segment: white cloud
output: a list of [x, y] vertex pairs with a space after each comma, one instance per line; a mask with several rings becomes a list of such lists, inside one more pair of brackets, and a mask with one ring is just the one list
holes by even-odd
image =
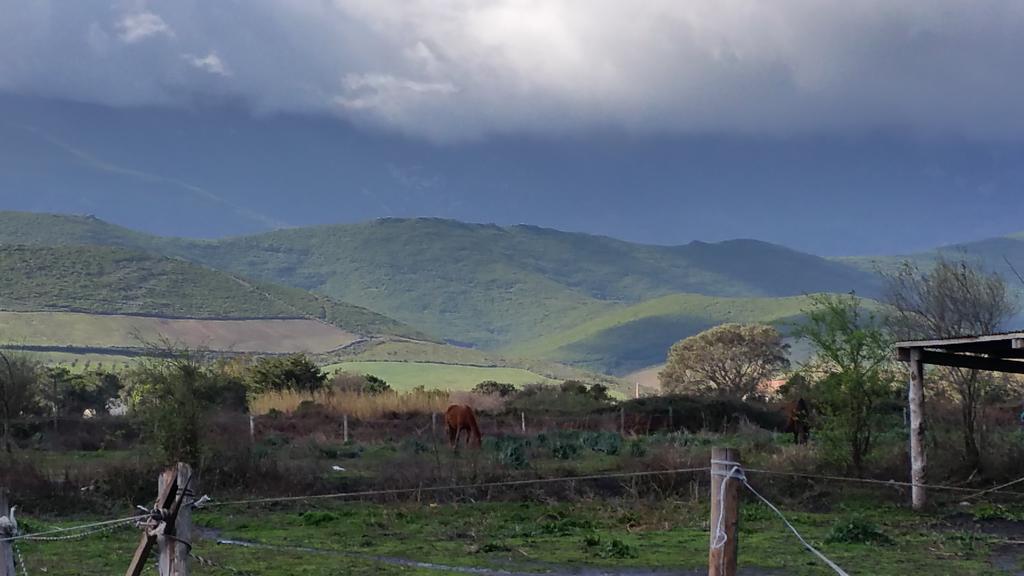
[[206, 56], [200, 57], [188, 54], [182, 56], [184, 59], [195, 68], [211, 74], [226, 77], [231, 76], [231, 72], [223, 60], [215, 52], [209, 52]]
[[133, 44], [154, 36], [162, 35], [170, 37], [174, 37], [174, 32], [160, 16], [155, 13], [143, 11], [124, 15], [117, 24], [120, 39], [125, 43]]
[[[21, 0], [0, 0], [0, 37], [0, 89], [111, 103], [174, 103], [196, 93], [227, 90], [256, 109], [330, 113], [436, 139], [460, 138], [512, 131], [549, 132], [600, 126], [649, 131], [775, 134], [888, 130], [953, 133], [975, 138], [1021, 138], [1024, 127], [1018, 104], [1024, 99], [1024, 77], [1017, 73], [1024, 48], [1024, 4], [1017, 0], [859, 0], [643, 0], [253, 0], [231, 4], [194, 0], [137, 0], [127, 15], [114, 17], [116, 36], [129, 45], [162, 35], [174, 41], [147, 44], [145, 51], [114, 45], [99, 50], [94, 22], [110, 21], [110, 0], [83, 0], [18, 11]], [[214, 84], [181, 68], [194, 67], [213, 75], [232, 75], [232, 84]]]

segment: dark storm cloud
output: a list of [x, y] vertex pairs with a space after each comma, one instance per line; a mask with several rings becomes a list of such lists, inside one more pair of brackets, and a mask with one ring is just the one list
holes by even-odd
[[773, 135], [806, 132], [851, 132], [878, 129], [961, 135], [986, 139], [1018, 138], [1023, 132], [1024, 77], [1017, 72], [1024, 49], [1024, 4], [1016, 0], [858, 0], [647, 0], [641, 3], [622, 0], [89, 0], [0, 0], [0, 91], [122, 105], [187, 103], [195, 97], [221, 96], [244, 101], [256, 112], [288, 111], [329, 113], [435, 139], [451, 139], [506, 132], [557, 132], [597, 126], [641, 131], [712, 132]]

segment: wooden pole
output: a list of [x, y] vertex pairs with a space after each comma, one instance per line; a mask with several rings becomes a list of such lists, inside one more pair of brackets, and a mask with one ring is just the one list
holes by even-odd
[[156, 544], [158, 552], [158, 571], [161, 576], [189, 576], [191, 564], [190, 554], [192, 538], [191, 504], [195, 487], [192, 468], [185, 463], [180, 463], [160, 475], [160, 488], [167, 486], [177, 494], [168, 515], [168, 520], [162, 534], [158, 534]]
[[[167, 549], [176, 555], [177, 551], [168, 547], [168, 542], [178, 542], [178, 538], [186, 542], [191, 542], [191, 502], [185, 503], [191, 492], [192, 475], [191, 468], [184, 464], [179, 463], [176, 467], [164, 471], [158, 477], [158, 495], [155, 507], [158, 514], [145, 525], [143, 533], [132, 560], [126, 572], [126, 576], [140, 576], [153, 549], [157, 547], [161, 552], [158, 566], [161, 576], [166, 576], [163, 557]], [[182, 543], [185, 555], [185, 563], [177, 563], [175, 575], [188, 575], [188, 546]], [[175, 532], [175, 523], [183, 507], [187, 523], [182, 536]], [[179, 478], [184, 470], [184, 477], [179, 484]], [[176, 565], [168, 559], [167, 566]]]
[[635, 399], [639, 399], [640, 395], [639, 381], [635, 382]]
[[435, 438], [437, 434], [437, 422], [438, 412], [432, 412], [431, 417], [431, 427], [432, 434]]
[[911, 462], [912, 506], [914, 510], [922, 510], [926, 504], [926, 493], [925, 489], [927, 461], [925, 441], [924, 403], [923, 384], [924, 376], [921, 349], [910, 349], [909, 361], [910, 377], [908, 396], [908, 402], [910, 414], [910, 446]]
[[624, 406], [620, 408], [620, 435], [625, 436], [625, 411]]
[[[11, 514], [9, 504], [8, 494], [5, 489], [0, 488], [0, 538], [9, 538], [16, 534], [16, 524], [10, 520]], [[10, 541], [0, 542], [0, 576], [16, 576], [15, 567], [15, 556], [13, 550], [13, 543]]]
[[525, 413], [525, 412], [521, 412], [521, 431], [525, 436], [526, 432]]
[[711, 462], [711, 488], [710, 543], [708, 565], [708, 576], [736, 576], [737, 568], [739, 501], [739, 481], [730, 477], [735, 467], [739, 465], [740, 454], [738, 450], [727, 448], [713, 448]]
[[668, 430], [673, 432], [674, 428], [674, 420], [673, 407], [670, 405], [668, 408]]
[[255, 444], [255, 424], [254, 417], [251, 413], [249, 416], [249, 426], [250, 440], [252, 444]]
[[343, 439], [344, 443], [349, 443], [349, 430], [348, 417], [347, 413], [343, 415]]

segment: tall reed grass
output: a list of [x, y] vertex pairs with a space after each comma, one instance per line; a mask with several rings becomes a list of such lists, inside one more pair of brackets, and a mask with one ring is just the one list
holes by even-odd
[[500, 408], [501, 402], [489, 396], [459, 392], [450, 394], [443, 391], [414, 390], [406, 392], [391, 391], [379, 394], [369, 394], [345, 391], [330, 391], [313, 396], [292, 392], [264, 394], [254, 399], [249, 408], [257, 415], [267, 414], [272, 410], [288, 413], [294, 412], [302, 402], [311, 400], [334, 414], [347, 414], [351, 417], [359, 419], [372, 419], [394, 414], [428, 414], [434, 412], [442, 413], [453, 403], [468, 404], [477, 410], [492, 410]]

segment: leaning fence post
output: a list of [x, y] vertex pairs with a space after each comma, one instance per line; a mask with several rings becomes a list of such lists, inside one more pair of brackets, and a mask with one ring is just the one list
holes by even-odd
[[[0, 539], [10, 538], [16, 535], [17, 527], [9, 505], [8, 495], [5, 489], [0, 488]], [[0, 576], [16, 576], [15, 567], [15, 559], [13, 551], [13, 543], [9, 540], [0, 541]]]
[[160, 490], [173, 488], [176, 495], [172, 510], [171, 518], [162, 534], [157, 536], [158, 570], [160, 576], [189, 576], [191, 560], [190, 553], [192, 546], [192, 503], [196, 484], [191, 466], [179, 462], [175, 467], [164, 472], [160, 477]]
[[743, 472], [740, 468], [740, 455], [738, 450], [727, 448], [713, 448], [711, 460], [711, 501], [710, 544], [708, 566], [708, 576], [735, 576], [737, 572], [738, 530], [739, 508], [739, 481], [735, 478]]

